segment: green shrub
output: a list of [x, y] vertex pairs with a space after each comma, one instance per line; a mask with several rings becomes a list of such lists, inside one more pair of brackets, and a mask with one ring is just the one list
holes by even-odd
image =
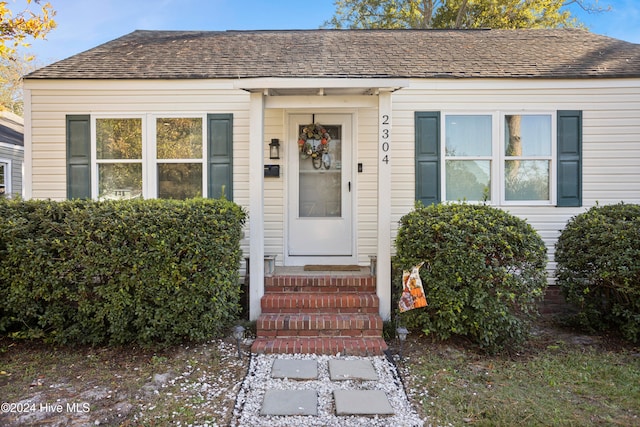
[[3, 296], [0, 306], [0, 331], [25, 336], [43, 336], [57, 343], [171, 343], [181, 340], [203, 340], [223, 333], [238, 312], [240, 292], [238, 274], [241, 253], [239, 245], [245, 214], [240, 207], [226, 200], [195, 199], [186, 201], [140, 200], [98, 202], [88, 201], [1, 201], [0, 207], [0, 290]]
[[[408, 269], [424, 261], [420, 272], [429, 305], [425, 308], [415, 309], [401, 315], [409, 327], [418, 328], [441, 339], [446, 339], [453, 335], [467, 336], [488, 352], [494, 352], [519, 345], [527, 338], [529, 319], [537, 313], [537, 301], [541, 298], [546, 287], [546, 247], [536, 231], [524, 221], [504, 211], [488, 206], [456, 203], [420, 206], [402, 218], [396, 241], [397, 253], [395, 261], [398, 269]], [[401, 292], [402, 286], [396, 270], [395, 280], [396, 292]]]
[[557, 279], [566, 300], [578, 309], [577, 320], [580, 325], [596, 330], [601, 330], [612, 327], [620, 330], [625, 338], [637, 343], [640, 338], [640, 205], [619, 203], [615, 205], [596, 206], [572, 218], [562, 232], [556, 246], [555, 259], [557, 263]]

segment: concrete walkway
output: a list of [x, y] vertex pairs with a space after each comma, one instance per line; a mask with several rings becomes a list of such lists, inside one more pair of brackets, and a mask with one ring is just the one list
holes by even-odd
[[369, 426], [422, 426], [424, 423], [410, 406], [395, 368], [385, 357], [350, 357], [307, 355], [253, 355], [248, 373], [238, 396], [238, 403], [235, 411], [237, 426]]
[[[394, 412], [384, 392], [380, 390], [344, 390], [338, 389], [333, 391], [337, 415], [393, 415]], [[317, 415], [317, 390], [281, 390], [267, 389], [263, 402], [261, 415]], [[329, 360], [329, 375], [331, 381], [353, 380], [358, 381], [378, 381], [378, 376], [370, 360]], [[271, 378], [286, 378], [294, 381], [318, 379], [317, 360], [300, 360], [279, 358], [273, 361]]]

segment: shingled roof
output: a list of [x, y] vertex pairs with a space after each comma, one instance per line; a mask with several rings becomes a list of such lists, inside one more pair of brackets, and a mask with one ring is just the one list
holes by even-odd
[[27, 79], [236, 79], [266, 77], [299, 78], [607, 78], [640, 77], [640, 45], [598, 35], [579, 29], [532, 29], [528, 30], [332, 30], [198, 31], [137, 31], [40, 69], [28, 75]]

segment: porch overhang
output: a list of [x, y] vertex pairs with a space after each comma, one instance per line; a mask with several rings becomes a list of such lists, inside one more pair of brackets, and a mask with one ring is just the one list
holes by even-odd
[[234, 88], [254, 93], [259, 92], [266, 96], [309, 96], [316, 95], [321, 96], [348, 95], [352, 96], [365, 95], [376, 95], [382, 92], [393, 92], [399, 89], [409, 86], [409, 79], [369, 78], [282, 78], [266, 77], [264, 78], [241, 79], [234, 82]]
[[377, 245], [377, 293], [380, 299], [380, 314], [383, 319], [389, 319], [391, 312], [391, 198], [391, 168], [392, 126], [392, 92], [410, 86], [409, 80], [401, 79], [367, 78], [254, 78], [234, 81], [234, 89], [250, 92], [249, 130], [249, 178], [251, 183], [249, 195], [250, 297], [250, 320], [256, 320], [261, 312], [260, 300], [264, 293], [264, 245], [265, 241], [264, 218], [264, 146], [265, 142], [264, 127], [265, 110], [271, 108], [297, 108], [322, 107], [326, 109], [337, 108], [350, 108], [361, 106], [378, 108], [378, 131], [379, 139], [378, 150]]

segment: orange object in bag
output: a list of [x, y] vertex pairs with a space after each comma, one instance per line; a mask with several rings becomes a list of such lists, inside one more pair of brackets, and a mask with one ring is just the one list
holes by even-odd
[[403, 270], [403, 292], [399, 302], [399, 311], [402, 312], [408, 311], [412, 309], [424, 307], [428, 306], [422, 282], [419, 273], [419, 269], [425, 263], [421, 263], [418, 265], [413, 267], [411, 271]]

